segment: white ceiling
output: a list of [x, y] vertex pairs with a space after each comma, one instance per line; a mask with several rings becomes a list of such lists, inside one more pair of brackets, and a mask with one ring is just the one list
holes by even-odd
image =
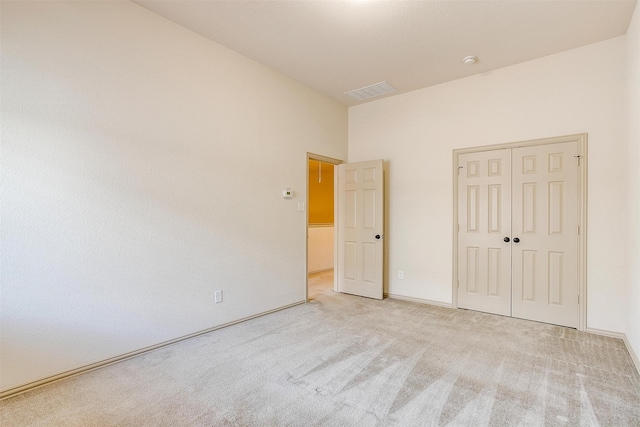
[[[402, 93], [545, 56], [625, 34], [636, 4], [635, 0], [598, 0], [440, 1], [291, 0], [287, 1], [261, 0], [202, 1], [180, 0], [134, 0], [137, 4], [265, 65], [347, 105], [361, 104], [343, 93], [386, 80]], [[473, 66], [464, 65], [462, 59], [469, 55], [476, 55], [480, 61]]]

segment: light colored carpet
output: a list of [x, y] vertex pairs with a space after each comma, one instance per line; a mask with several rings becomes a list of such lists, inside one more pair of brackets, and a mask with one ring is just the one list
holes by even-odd
[[331, 274], [314, 275], [310, 289], [311, 302], [220, 330], [152, 352], [139, 357], [46, 386], [0, 402], [0, 426], [38, 426], [460, 426], [640, 426], [640, 378], [621, 340], [577, 332], [566, 328], [462, 310], [455, 310], [390, 299], [379, 301], [332, 293], [325, 285]]

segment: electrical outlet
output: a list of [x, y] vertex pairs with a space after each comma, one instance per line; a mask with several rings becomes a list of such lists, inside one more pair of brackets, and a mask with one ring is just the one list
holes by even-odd
[[216, 304], [219, 303], [221, 303], [223, 300], [222, 294], [222, 290], [217, 290], [219, 291], [215, 291], [214, 298]]
[[398, 279], [402, 279], [404, 278], [404, 274], [402, 270], [398, 270]]

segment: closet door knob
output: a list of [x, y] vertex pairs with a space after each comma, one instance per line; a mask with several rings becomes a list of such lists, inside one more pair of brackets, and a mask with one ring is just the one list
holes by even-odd
[[516, 236], [513, 240], [514, 243], [519, 243], [520, 239], [517, 237]]
[[510, 238], [508, 237], [504, 237], [503, 241], [508, 243], [510, 240]]

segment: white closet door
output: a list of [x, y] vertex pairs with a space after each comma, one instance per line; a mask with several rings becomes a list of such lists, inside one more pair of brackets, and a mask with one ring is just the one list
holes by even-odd
[[517, 148], [513, 148], [513, 185], [512, 190], [513, 222], [512, 248], [513, 260], [513, 296], [512, 313], [515, 317], [577, 328], [579, 319], [578, 304], [578, 189], [577, 142], [564, 143]]
[[511, 263], [510, 242], [504, 242], [505, 238], [510, 239], [511, 225], [511, 154], [509, 149], [463, 154], [459, 156], [458, 203], [458, 223], [459, 227], [458, 254], [458, 307], [509, 316], [511, 313]]
[[578, 142], [567, 142], [463, 154], [459, 155], [458, 201], [458, 307], [578, 328], [579, 323], [578, 254]]

